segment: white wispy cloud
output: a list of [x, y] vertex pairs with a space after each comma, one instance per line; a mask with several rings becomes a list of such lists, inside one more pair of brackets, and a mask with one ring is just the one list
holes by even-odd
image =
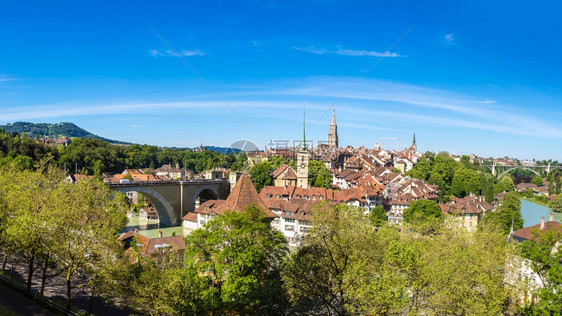
[[[470, 129], [546, 139], [562, 139], [562, 129], [548, 117], [540, 117], [519, 107], [506, 104], [498, 105], [489, 99], [446, 90], [437, 89], [385, 80], [363, 79], [336, 107], [340, 113], [346, 113], [348, 119], [338, 122], [351, 127], [368, 130], [384, 130], [422, 124], [437, 130], [444, 128], [451, 131]], [[231, 86], [232, 91], [223, 91], [230, 104], [247, 120], [255, 120], [252, 125], [270, 121], [257, 118], [266, 117], [276, 121], [295, 117], [294, 112], [301, 112], [303, 101], [307, 103], [307, 118], [315, 122], [354, 81], [354, 78], [329, 77], [313, 77], [302, 80], [280, 81], [253, 86]], [[0, 121], [9, 121], [97, 115], [140, 114], [159, 114], [163, 111], [176, 114], [191, 113], [218, 114], [222, 116], [232, 115], [224, 103], [211, 94], [190, 97], [197, 100], [170, 102], [150, 102], [110, 103], [101, 101], [77, 106], [75, 102], [71, 104], [56, 104], [21, 107], [5, 108], [0, 111]], [[321, 128], [324, 124], [322, 120], [317, 126]], [[330, 120], [324, 116], [323, 120]]]
[[456, 45], [456, 39], [453, 33], [449, 33], [444, 36], [444, 42], [445, 42], [450, 45]]
[[[430, 122], [437, 125], [445, 126], [456, 125], [476, 129], [545, 138], [562, 138], [562, 129], [546, 120], [521, 111], [518, 107], [506, 105], [499, 107], [495, 105], [493, 100], [484, 99], [480, 97], [467, 95], [450, 91], [430, 88], [384, 80], [364, 79], [352, 91], [348, 93], [338, 106], [361, 101], [375, 106], [379, 104], [386, 107], [400, 104], [409, 111], [383, 114], [399, 118], [410, 118], [412, 122]], [[297, 96], [311, 98], [321, 98], [327, 102], [325, 108], [329, 107], [356, 79], [350, 78], [315, 77], [290, 88], [286, 88], [291, 84], [283, 82], [278, 89], [269, 90], [240, 92], [240, 94]], [[380, 112], [369, 119], [385, 117]], [[429, 110], [435, 114], [431, 116], [423, 116]], [[411, 116], [414, 111], [421, 112], [420, 116]], [[359, 114], [357, 118], [363, 117]]]
[[4, 82], [13, 81], [18, 80], [14, 78], [7, 75], [4, 75], [0, 74], [0, 82]]
[[157, 50], [148, 50], [149, 54], [153, 57], [184, 57], [197, 56], [201, 56], [206, 55], [206, 53], [199, 49], [194, 49], [196, 50], [182, 50], [178, 52], [179, 51], [170, 50], [162, 51], [164, 52]]
[[335, 52], [335, 54], [347, 56], [362, 56], [383, 57], [400, 57], [400, 55], [394, 52], [385, 51], [385, 52], [368, 51], [364, 50], [339, 49]]
[[330, 50], [322, 48], [310, 47], [300, 47], [294, 46], [293, 49], [300, 51], [321, 55], [326, 54], [334, 54], [344, 56], [358, 56], [381, 57], [404, 57], [395, 52], [391, 52], [387, 51], [383, 52], [372, 51], [362, 50], [344, 49], [340, 48], [334, 50]]
[[485, 100], [477, 101], [477, 103], [484, 104], [493, 104], [497, 102], [498, 101], [494, 100], [484, 99]]

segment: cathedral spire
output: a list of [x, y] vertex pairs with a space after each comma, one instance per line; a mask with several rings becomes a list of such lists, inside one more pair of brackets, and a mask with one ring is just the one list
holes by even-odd
[[334, 108], [333, 113], [332, 120], [330, 124], [328, 136], [328, 146], [334, 148], [338, 148], [338, 141], [337, 128], [335, 116], [335, 110]]
[[416, 145], [416, 141], [415, 132], [413, 136], [413, 141], [412, 145]]

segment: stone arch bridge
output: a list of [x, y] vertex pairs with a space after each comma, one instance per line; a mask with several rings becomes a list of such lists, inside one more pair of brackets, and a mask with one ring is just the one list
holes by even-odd
[[230, 192], [230, 184], [228, 180], [192, 180], [188, 181], [143, 182], [119, 183], [112, 183], [108, 184], [110, 189], [124, 193], [135, 191], [144, 195], [153, 205], [158, 215], [161, 224], [168, 226], [172, 226], [179, 225], [183, 216], [187, 213], [195, 210], [195, 203], [198, 197], [201, 203], [210, 199], [226, 199]]

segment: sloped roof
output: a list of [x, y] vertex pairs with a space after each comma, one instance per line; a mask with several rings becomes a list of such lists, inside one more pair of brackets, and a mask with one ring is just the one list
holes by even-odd
[[286, 164], [282, 164], [281, 166], [274, 171], [271, 175], [274, 179], [278, 179], [276, 178], [283, 179], [297, 179], [297, 176], [294, 170], [290, 165]]
[[520, 239], [529, 240], [536, 240], [537, 238], [533, 235], [533, 231], [538, 231], [544, 233], [550, 230], [555, 230], [562, 234], [562, 224], [555, 221], [549, 221], [544, 223], [544, 227], [541, 229], [539, 224], [532, 226], [523, 228], [516, 231], [512, 233], [512, 236], [516, 237]]
[[182, 219], [187, 221], [196, 222], [197, 222], [197, 213], [193, 212], [188, 212]]
[[[223, 202], [220, 200], [211, 200], [204, 203], [195, 211], [199, 213], [205, 213], [205, 211], [213, 211], [218, 214], [223, 214], [228, 210], [239, 212], [242, 212], [246, 208], [252, 205], [256, 207], [265, 213], [266, 218], [275, 218], [278, 216], [268, 209], [260, 197], [251, 180], [247, 172], [243, 172], [239, 179], [226, 200]], [[211, 203], [218, 204], [212, 210]], [[207, 210], [203, 206], [207, 207], [207, 202], [210, 206]]]
[[180, 235], [176, 236], [171, 236], [159, 238], [150, 238], [140, 235], [135, 236], [137, 242], [141, 243], [142, 245], [140, 249], [142, 254], [150, 254], [159, 252], [160, 247], [166, 247], [171, 246], [173, 250], [181, 251], [185, 249], [184, 237]]

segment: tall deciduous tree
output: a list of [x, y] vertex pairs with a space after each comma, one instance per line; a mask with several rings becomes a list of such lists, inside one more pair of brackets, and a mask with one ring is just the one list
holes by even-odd
[[554, 211], [559, 213], [562, 212], [562, 195], [558, 195], [557, 197], [552, 200], [549, 204], [549, 207]]
[[266, 161], [256, 164], [248, 171], [256, 190], [260, 191], [264, 187], [272, 184], [273, 180], [270, 174], [272, 172], [270, 163]]
[[126, 198], [121, 194], [114, 193], [100, 181], [95, 180], [83, 180], [73, 184], [59, 184], [57, 193], [59, 197], [56, 209], [52, 216], [56, 218], [57, 226], [54, 234], [58, 241], [54, 250], [57, 265], [64, 271], [62, 276], [66, 286], [66, 305], [68, 309], [71, 305], [72, 278], [76, 272], [85, 270], [102, 256], [110, 255], [107, 250], [117, 243], [115, 236], [127, 223], [126, 212], [127, 207]]
[[186, 236], [186, 257], [187, 269], [192, 269], [206, 280], [211, 285], [203, 294], [207, 303], [214, 309], [219, 308], [230, 310], [235, 310], [241, 313], [262, 313], [269, 314], [276, 313], [276, 310], [283, 301], [283, 294], [279, 277], [281, 261], [287, 252], [286, 242], [282, 234], [278, 230], [273, 230], [265, 220], [263, 212], [252, 206], [241, 212], [228, 211], [223, 215], [217, 217], [209, 222], [203, 229], [199, 229]]
[[562, 309], [562, 253], [559, 248], [559, 245], [562, 240], [562, 231], [554, 229], [550, 229], [543, 233], [538, 230], [532, 232], [534, 239], [525, 241], [520, 245], [521, 256], [526, 259], [532, 271], [539, 277], [541, 286], [534, 289], [534, 294], [538, 299], [535, 306], [526, 310], [527, 314], [538, 315], [554, 315], [559, 314]]
[[403, 216], [406, 223], [416, 224], [422, 222], [431, 221], [437, 219], [441, 219], [442, 215], [441, 211], [438, 205], [435, 201], [431, 200], [417, 200], [410, 203], [409, 207], [404, 211]]
[[510, 232], [513, 222], [513, 229], [517, 230], [523, 227], [523, 221], [521, 213], [521, 202], [519, 196], [514, 192], [509, 192], [501, 199], [501, 204], [496, 211], [487, 213], [483, 220], [486, 224], [490, 224], [499, 226], [502, 231], [506, 234]]

